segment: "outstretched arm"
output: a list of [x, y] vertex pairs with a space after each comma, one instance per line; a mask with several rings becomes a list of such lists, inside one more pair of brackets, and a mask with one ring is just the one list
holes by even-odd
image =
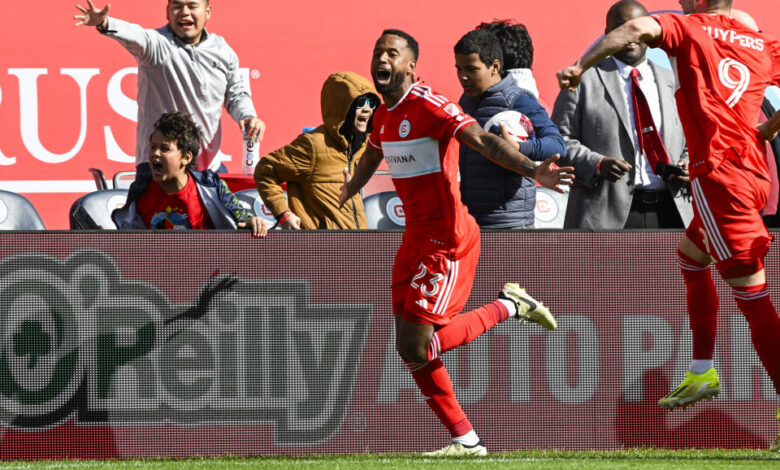
[[493, 162], [503, 167], [528, 177], [536, 179], [542, 185], [560, 192], [564, 192], [557, 186], [562, 185], [571, 185], [574, 177], [573, 173], [574, 167], [553, 168], [552, 164], [561, 157], [556, 155], [545, 160], [539, 167], [531, 160], [517, 150], [514, 145], [495, 135], [484, 131], [477, 123], [466, 126], [457, 136], [460, 142], [476, 150]]
[[341, 188], [339, 199], [339, 208], [343, 207], [346, 202], [357, 194], [360, 190], [371, 178], [383, 159], [383, 155], [381, 151], [377, 150], [370, 145], [367, 145], [366, 149], [357, 166], [353, 175], [350, 178], [348, 168], [344, 169], [345, 184]]
[[757, 127], [767, 141], [771, 141], [776, 138], [780, 129], [780, 111], [778, 111], [767, 121]]
[[87, 0], [89, 8], [86, 8], [79, 4], [75, 7], [83, 13], [82, 15], [74, 15], [73, 19], [77, 20], [74, 26], [94, 26], [104, 28], [106, 25], [108, 12], [110, 8], [110, 4], [108, 4], [101, 10], [96, 8], [92, 1], [93, 0]]
[[558, 80], [560, 88], [564, 89], [573, 90], [579, 85], [582, 73], [605, 58], [623, 49], [631, 43], [655, 41], [661, 37], [662, 31], [661, 27], [657, 21], [651, 17], [645, 16], [628, 21], [602, 38], [593, 46], [573, 65], [557, 73]]

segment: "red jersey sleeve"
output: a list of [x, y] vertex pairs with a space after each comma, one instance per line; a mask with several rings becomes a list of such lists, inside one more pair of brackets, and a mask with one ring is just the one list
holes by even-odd
[[420, 86], [413, 89], [412, 93], [423, 99], [425, 104], [422, 108], [423, 120], [429, 123], [428, 134], [431, 138], [440, 139], [447, 137], [457, 137], [458, 133], [469, 124], [476, 123], [475, 119], [463, 112], [459, 106], [442, 95], [437, 94], [427, 87]]
[[441, 139], [447, 137], [457, 137], [461, 130], [470, 124], [473, 124], [477, 122], [474, 118], [463, 112], [459, 105], [448, 100], [440, 95], [435, 95], [441, 97], [444, 101], [439, 105], [429, 101], [425, 108], [426, 116], [432, 124], [430, 128], [430, 136], [435, 139]]
[[371, 133], [368, 138], [368, 145], [376, 150], [380, 151], [382, 150], [381, 141], [381, 135], [384, 125], [384, 120], [386, 112], [386, 106], [382, 103], [374, 113], [372, 117], [372, 124], [373, 128]]
[[658, 47], [672, 55], [674, 51], [680, 48], [690, 35], [687, 32], [690, 26], [690, 22], [687, 17], [679, 14], [669, 13], [657, 13], [650, 16], [657, 21], [661, 27], [662, 31], [660, 38], [654, 42], [648, 43], [652, 47]]

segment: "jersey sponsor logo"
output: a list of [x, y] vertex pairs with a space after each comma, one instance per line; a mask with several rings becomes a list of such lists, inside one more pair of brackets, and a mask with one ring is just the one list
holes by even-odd
[[405, 119], [400, 123], [399, 130], [399, 136], [402, 138], [406, 138], [409, 134], [411, 130], [411, 125], [409, 121]]
[[407, 178], [432, 173], [441, 172], [441, 162], [440, 162], [438, 141], [430, 138], [423, 138], [414, 140], [399, 142], [382, 141], [382, 150], [393, 178]]
[[415, 155], [389, 155], [391, 156], [387, 156], [388, 162], [400, 163], [404, 163], [415, 162], [416, 160], [414, 156]]
[[732, 30], [725, 30], [720, 28], [709, 26], [702, 26], [703, 28], [713, 39], [738, 45], [742, 47], [749, 48], [758, 51], [764, 51], [764, 39], [736, 32]]

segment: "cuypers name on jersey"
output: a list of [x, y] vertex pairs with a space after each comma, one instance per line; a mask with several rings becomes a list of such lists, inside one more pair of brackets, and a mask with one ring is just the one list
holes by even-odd
[[428, 138], [421, 138], [407, 141], [382, 141], [382, 150], [393, 178], [409, 178], [422, 175], [441, 172], [441, 164], [439, 154], [438, 140]]
[[732, 43], [736, 43], [742, 47], [753, 49], [757, 51], [763, 51], [765, 46], [763, 38], [754, 37], [744, 34], [738, 33], [732, 30], [725, 30], [720, 28], [709, 26], [702, 26], [705, 31], [714, 39], [722, 41], [726, 41]]
[[309, 281], [245, 279], [211, 297], [202, 320], [182, 319], [167, 324], [163, 321], [193, 307], [171, 302], [165, 293], [143, 280], [125, 280], [112, 257], [100, 250], [78, 250], [63, 260], [45, 254], [27, 253], [5, 258], [0, 264], [0, 331], [5, 339], [0, 360], [0, 424], [29, 432], [73, 419], [79, 424], [115, 425], [217, 424], [274, 425], [274, 438], [277, 445], [307, 445], [328, 441], [340, 428], [349, 405], [373, 306], [361, 304], [311, 304]]

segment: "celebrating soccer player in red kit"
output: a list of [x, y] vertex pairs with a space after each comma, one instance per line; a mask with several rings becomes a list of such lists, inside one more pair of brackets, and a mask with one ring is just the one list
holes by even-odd
[[396, 326], [396, 347], [430, 407], [451, 434], [452, 444], [426, 455], [486, 455], [486, 448], [473, 429], [456, 399], [452, 383], [440, 357], [444, 352], [466, 344], [497, 324], [511, 318], [537, 323], [547, 329], [556, 329], [556, 323], [549, 311], [513, 282], [505, 284], [497, 300], [478, 309], [459, 315], [468, 300], [479, 256], [480, 244], [479, 227], [460, 199], [458, 167], [459, 142], [465, 143], [498, 164], [535, 179], [543, 185], [560, 191], [559, 185], [571, 185], [573, 167], [554, 167], [557, 155], [538, 166], [516, 150], [515, 146], [495, 135], [484, 132], [473, 118], [463, 113], [459, 106], [414, 79], [419, 49], [416, 40], [403, 31], [385, 30], [374, 46], [371, 71], [376, 88], [385, 102], [375, 112], [374, 127], [365, 153], [351, 179], [346, 172], [340, 200], [342, 204], [358, 192], [376, 170], [382, 159], [386, 160], [405, 213], [406, 229], [394, 263], [392, 278], [392, 305]]
[[[600, 40], [575, 64], [558, 73], [560, 87], [572, 89], [578, 85], [584, 70], [630, 44], [644, 41], [670, 54], [679, 86], [676, 99], [689, 150], [691, 184], [695, 216], [678, 247], [678, 260], [686, 285], [690, 326], [693, 333], [693, 354], [690, 368], [680, 386], [658, 402], [663, 408], [683, 407], [718, 394], [721, 386], [712, 361], [716, 333], [718, 300], [709, 265], [713, 261], [718, 272], [731, 287], [737, 304], [747, 320], [753, 344], [780, 397], [780, 319], [769, 297], [763, 261], [772, 238], [763, 223], [760, 211], [766, 203], [770, 188], [770, 176], [765, 161], [764, 137], [776, 134], [779, 119], [773, 119], [759, 130], [757, 122], [764, 92], [769, 85], [780, 85], [780, 44], [775, 40], [751, 29], [731, 18], [732, 0], [679, 0], [687, 16], [663, 13], [629, 21]], [[771, 447], [774, 452], [780, 450], [780, 435]]]

